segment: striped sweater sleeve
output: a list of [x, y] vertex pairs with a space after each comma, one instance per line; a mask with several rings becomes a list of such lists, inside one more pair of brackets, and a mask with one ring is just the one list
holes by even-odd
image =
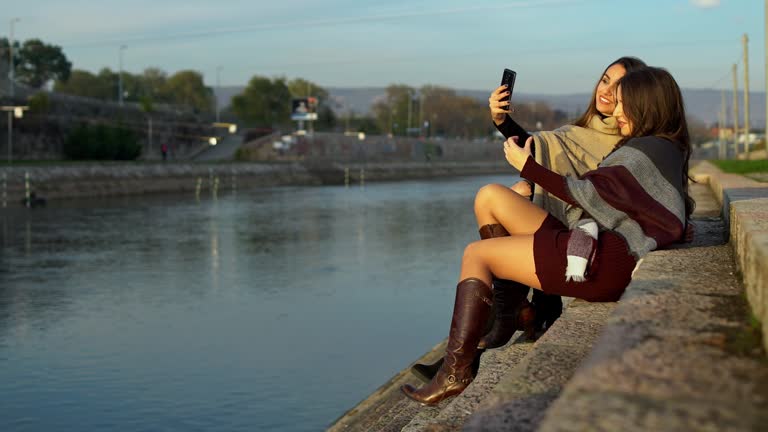
[[579, 202], [575, 201], [568, 191], [566, 179], [565, 177], [550, 170], [535, 162], [534, 157], [529, 157], [525, 164], [521, 173], [522, 177], [535, 183], [551, 194], [569, 204], [579, 206]]
[[596, 170], [590, 171], [579, 178], [563, 177], [549, 171], [531, 161], [526, 161], [522, 175], [538, 184], [554, 195], [583, 209], [604, 228], [617, 232], [626, 239], [631, 252], [638, 258], [650, 251], [681, 240], [685, 227], [685, 209], [682, 179], [683, 153], [673, 142], [657, 137], [634, 138], [607, 157]]

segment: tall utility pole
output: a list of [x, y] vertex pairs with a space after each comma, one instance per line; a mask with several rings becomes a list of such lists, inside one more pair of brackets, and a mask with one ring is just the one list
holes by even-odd
[[410, 136], [410, 132], [412, 116], [412, 106], [414, 98], [414, 96], [409, 88], [407, 98], [408, 96], [408, 104], [407, 119], [406, 132], [406, 136]]
[[749, 76], [748, 53], [748, 38], [747, 34], [743, 34], [742, 40], [743, 46], [744, 74], [745, 83], [744, 86], [744, 131], [745, 141], [744, 146], [746, 157], [749, 160], [750, 138], [750, 129], [749, 106]]
[[726, 126], [726, 99], [725, 90], [721, 88], [721, 108], [718, 116], [719, 124], [718, 144], [719, 152], [719, 159], [723, 160], [726, 159], [727, 153], [727, 146], [725, 142], [725, 137], [724, 130]]
[[216, 69], [216, 92], [215, 97], [216, 111], [215, 109], [216, 115], [216, 123], [220, 122], [220, 107], [219, 103], [220, 83], [220, 73], [222, 69], [222, 66], [218, 66]]
[[423, 89], [419, 91], [419, 110], [418, 119], [419, 137], [420, 137], [424, 136], [423, 119], [423, 106], [424, 94]]
[[[9, 71], [8, 75], [9, 81], [9, 93], [12, 103], [15, 95], [15, 79], [14, 70], [15, 68], [13, 56], [14, 32], [14, 26], [16, 22], [20, 21], [20, 18], [12, 18], [10, 22], [9, 51]], [[14, 113], [12, 111], [8, 111], [8, 138], [7, 143], [8, 147], [7, 152], [7, 158], [9, 165], [12, 161], [12, 139], [13, 119]]]
[[14, 18], [10, 20], [9, 52], [9, 70], [8, 74], [9, 80], [9, 93], [12, 98], [15, 94], [15, 88], [14, 84], [15, 76], [15, 68], [13, 55], [14, 35], [14, 29], [15, 23], [20, 21], [20, 18]]
[[766, 150], [768, 153], [768, 0], [765, 0], [765, 21], [764, 25], [765, 33], [765, 40], [766, 60], [765, 64], [766, 96], [766, 107], [765, 111], [766, 115], [765, 132], [766, 130], [765, 136], [766, 144], [767, 142]]
[[739, 121], [738, 98], [738, 88], [737, 65], [735, 64], [732, 65], [733, 85], [733, 119], [734, 141], [734, 157], [737, 157], [739, 152], [738, 143]]
[[125, 45], [120, 45], [119, 50], [119, 66], [118, 89], [118, 99], [119, 105], [123, 106], [123, 76], [122, 78], [123, 72], [123, 51], [128, 47]]
[[[314, 137], [314, 133], [313, 122], [315, 120], [309, 119], [308, 121], [308, 125], [309, 133], [311, 137]], [[309, 107], [309, 100], [311, 97], [311, 84], [308, 80], [307, 83], [307, 99], [308, 109]], [[317, 104], [315, 104], [315, 113], [317, 113]]]

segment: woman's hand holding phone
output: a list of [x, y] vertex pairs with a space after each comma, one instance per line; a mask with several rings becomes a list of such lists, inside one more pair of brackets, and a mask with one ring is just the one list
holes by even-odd
[[511, 96], [516, 78], [516, 72], [510, 69], [505, 68], [502, 75], [501, 84], [491, 95], [489, 99], [489, 107], [491, 111], [491, 115], [493, 120], [496, 125], [500, 125], [504, 122], [506, 115], [511, 113]]
[[489, 102], [489, 108], [493, 122], [498, 125], [504, 122], [507, 114], [511, 114], [509, 96], [510, 92], [508, 90], [506, 85], [501, 85], [492, 92], [488, 100]]

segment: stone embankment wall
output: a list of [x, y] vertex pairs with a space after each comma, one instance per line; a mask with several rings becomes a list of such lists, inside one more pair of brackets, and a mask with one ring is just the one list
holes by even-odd
[[222, 190], [282, 185], [359, 184], [372, 181], [393, 180], [501, 173], [517, 174], [506, 162], [416, 162], [365, 164], [348, 163], [306, 164], [299, 162], [275, 163], [227, 163], [205, 164], [180, 163], [74, 163], [65, 165], [0, 168], [0, 200], [4, 194], [9, 205], [18, 205], [25, 196], [26, 190], [25, 182], [28, 176], [31, 191], [38, 196], [49, 200], [93, 196], [105, 196], [150, 193], [166, 193], [195, 191], [198, 187], [202, 190], [209, 190], [214, 187]]
[[360, 163], [385, 162], [474, 161], [504, 161], [502, 138], [465, 139], [461, 138], [423, 138], [379, 135], [367, 136], [363, 139], [339, 133], [316, 133], [312, 136], [293, 137], [291, 146], [280, 152], [274, 151], [271, 144], [280, 137], [273, 137], [267, 140], [262, 139], [244, 143], [239, 156], [245, 160], [296, 159], [325, 163], [332, 162], [356, 162]]

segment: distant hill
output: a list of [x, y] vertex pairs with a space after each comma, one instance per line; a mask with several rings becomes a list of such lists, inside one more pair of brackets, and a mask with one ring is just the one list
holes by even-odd
[[[369, 113], [372, 105], [376, 99], [384, 96], [386, 88], [356, 88], [326, 87], [333, 101], [332, 106], [337, 113], [346, 113], [350, 108], [357, 114]], [[721, 94], [720, 90], [702, 89], [683, 89], [683, 94], [689, 114], [705, 122], [713, 125], [717, 124], [721, 101]], [[590, 95], [586, 93], [559, 95], [516, 93], [514, 98], [520, 102], [540, 101], [545, 102], [551, 107], [568, 113], [575, 116], [585, 108]], [[765, 127], [765, 92], [750, 92], [750, 109], [751, 127], [762, 129]], [[223, 107], [229, 104], [232, 97], [242, 91], [244, 87], [240, 86], [221, 87], [217, 93], [220, 97], [219, 102]], [[467, 90], [456, 90], [458, 94], [473, 97], [484, 103], [488, 97], [489, 91]], [[730, 92], [726, 92], [727, 115], [730, 120], [732, 112], [730, 105], [732, 101], [732, 96]], [[739, 94], [739, 103], [740, 117], [743, 122], [743, 90]]]

